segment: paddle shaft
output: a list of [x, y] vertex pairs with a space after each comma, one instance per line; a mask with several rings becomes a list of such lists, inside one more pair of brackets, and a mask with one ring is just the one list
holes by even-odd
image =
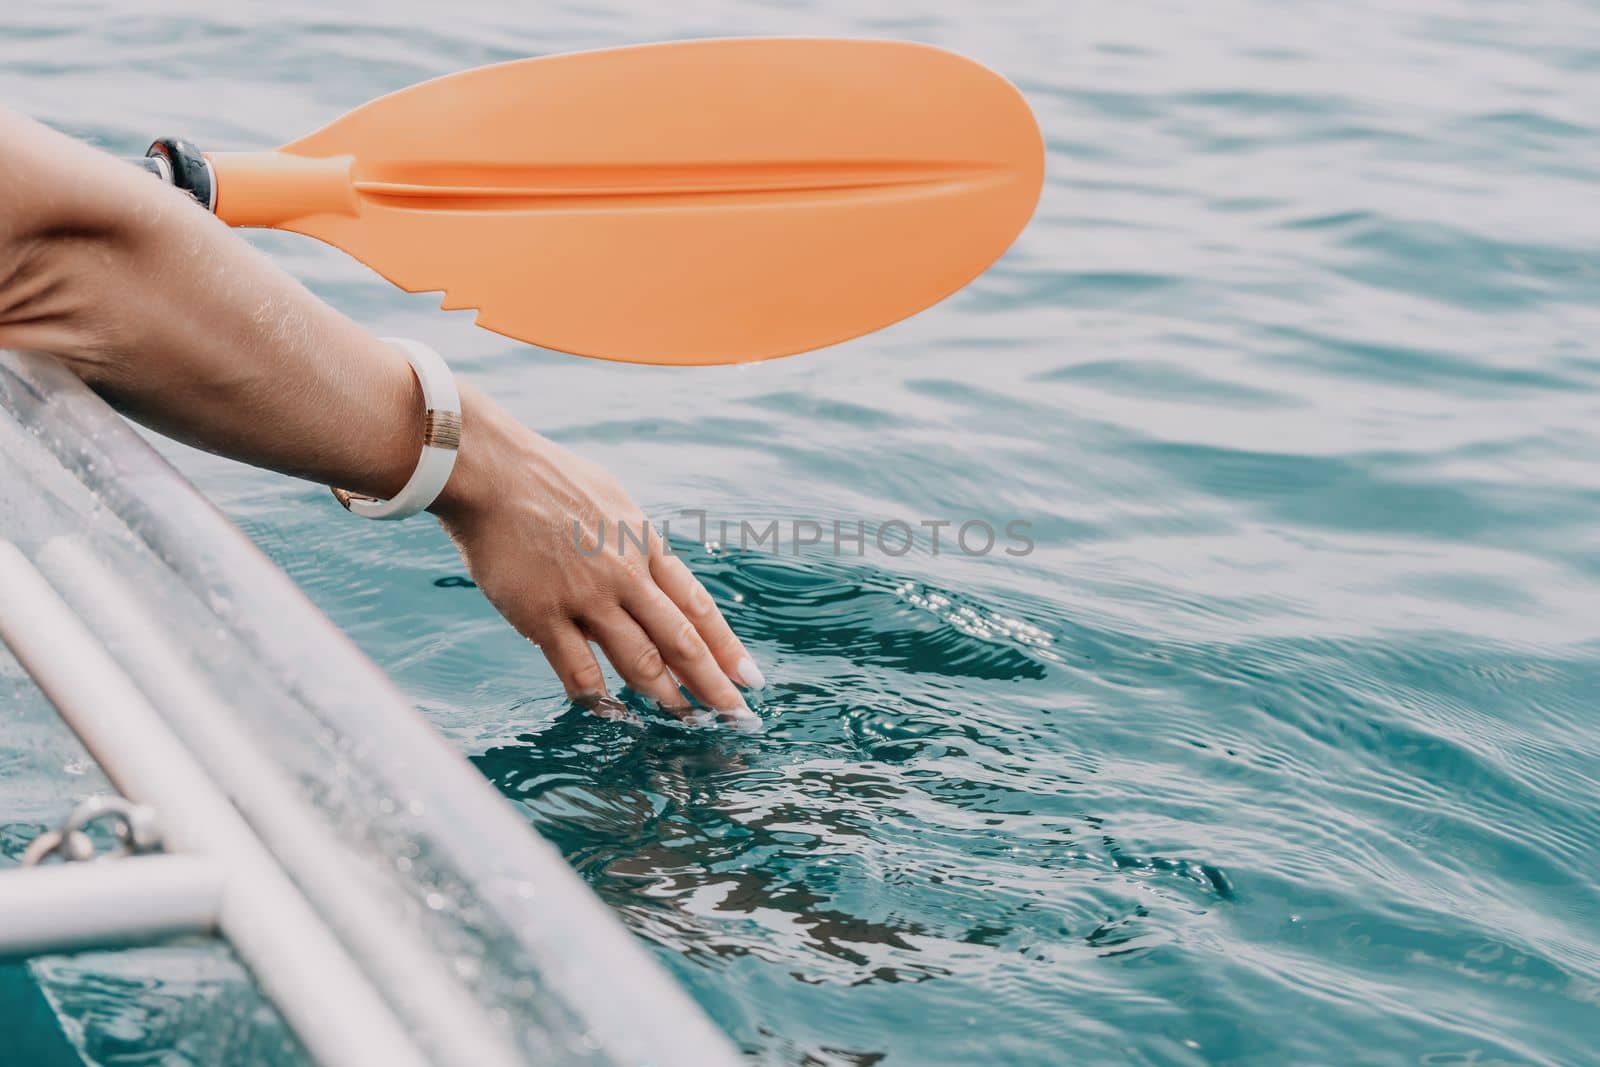
[[250, 152], [203, 154], [188, 142], [176, 138], [155, 141], [146, 157], [130, 161], [185, 192], [232, 227], [277, 227], [304, 216], [325, 213], [356, 214], [356, 190], [351, 177], [351, 156], [315, 159], [274, 152]]

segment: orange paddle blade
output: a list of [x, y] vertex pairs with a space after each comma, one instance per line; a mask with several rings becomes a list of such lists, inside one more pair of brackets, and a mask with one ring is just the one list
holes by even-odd
[[727, 39], [651, 45], [516, 61], [448, 75], [377, 99], [274, 153], [213, 154], [218, 215], [232, 225], [269, 226], [309, 235], [341, 248], [408, 291], [443, 290], [445, 308], [477, 308], [479, 324], [516, 339], [585, 356], [655, 364], [731, 363], [789, 355], [868, 333], [934, 304], [979, 274], [1009, 246], [1034, 211], [1043, 177], [1043, 145], [1034, 117], [1016, 88], [976, 62], [931, 47], [897, 42], [815, 39]]

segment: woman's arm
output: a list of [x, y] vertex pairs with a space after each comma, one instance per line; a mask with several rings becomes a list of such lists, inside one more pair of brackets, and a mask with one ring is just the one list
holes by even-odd
[[[253, 464], [378, 497], [393, 496], [414, 470], [421, 447], [421, 392], [404, 357], [319, 300], [185, 196], [139, 170], [0, 108], [0, 347], [49, 351], [121, 410], [171, 437]], [[682, 706], [674, 675], [702, 702], [735, 718], [751, 717], [731, 678], [753, 687], [763, 679], [699, 581], [653, 537], [650, 557], [608, 551], [586, 556], [573, 544], [573, 521], [639, 524], [642, 514], [610, 475], [522, 426], [483, 394], [463, 385], [463, 439], [454, 475], [433, 509], [456, 542], [482, 590], [515, 628], [539, 644], [574, 700], [603, 695], [605, 682], [588, 642], [597, 642], [628, 685], [673, 710]]]

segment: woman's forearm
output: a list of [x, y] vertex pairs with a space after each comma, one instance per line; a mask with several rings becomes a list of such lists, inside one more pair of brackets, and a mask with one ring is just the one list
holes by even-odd
[[[171, 436], [233, 458], [377, 497], [390, 498], [410, 478], [422, 447], [422, 392], [404, 357], [316, 298], [203, 210], [141, 171], [0, 109], [0, 346], [49, 351], [126, 413]], [[598, 643], [630, 688], [681, 714], [691, 713], [679, 685], [733, 721], [754, 719], [732, 681], [758, 688], [764, 679], [700, 582], [654, 537], [647, 553], [579, 551], [572, 530], [643, 525], [645, 516], [607, 473], [522, 426], [479, 392], [462, 388], [462, 440], [454, 472], [434, 507], [486, 595], [518, 630], [540, 645], [571, 696], [588, 700], [605, 695], [605, 680], [590, 646]]]
[[13, 114], [0, 112], [0, 140], [6, 160], [0, 174], [0, 346], [50, 351], [126, 413], [175, 438], [262, 466], [379, 496], [390, 495], [406, 482], [421, 447], [421, 392], [404, 358], [321, 301], [182, 194], [123, 163]]

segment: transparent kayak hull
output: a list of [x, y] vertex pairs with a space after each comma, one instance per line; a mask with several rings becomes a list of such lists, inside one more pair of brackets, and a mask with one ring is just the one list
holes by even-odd
[[26, 619], [25, 597], [65, 604], [138, 694], [215, 785], [412, 1041], [425, 1063], [713, 1064], [735, 1062], [730, 1044], [541, 837], [294, 585], [115, 412], [48, 357], [0, 352], [0, 543], [15, 547], [16, 564], [47, 583], [36, 590], [21, 579], [0, 591], [13, 618]]

